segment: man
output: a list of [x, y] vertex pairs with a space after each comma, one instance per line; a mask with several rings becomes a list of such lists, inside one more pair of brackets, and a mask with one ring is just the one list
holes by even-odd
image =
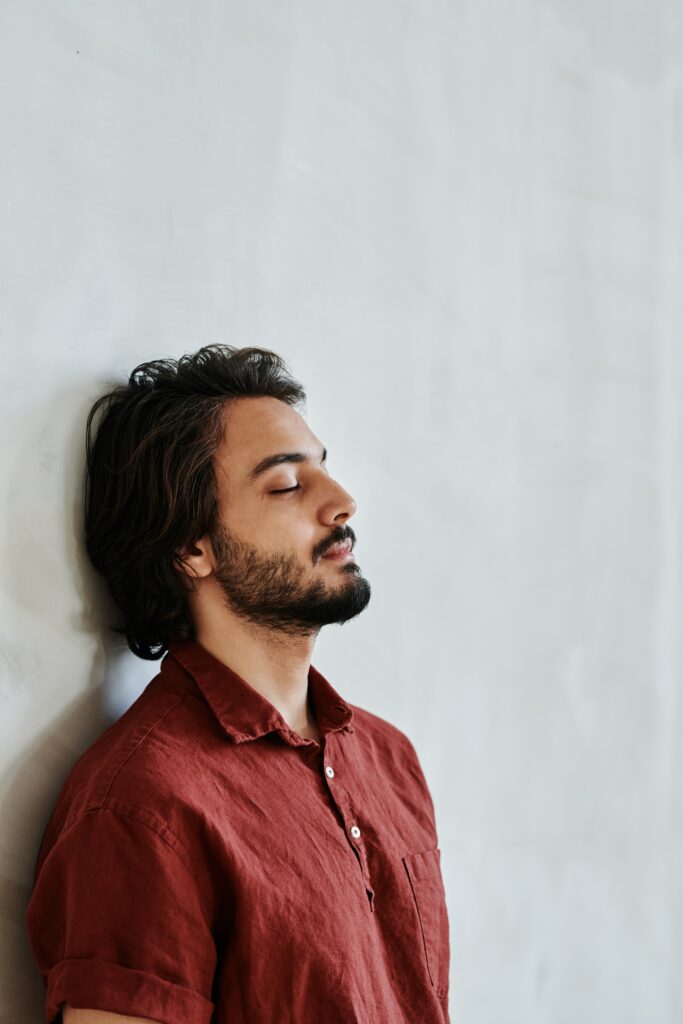
[[320, 626], [347, 621], [366, 608], [371, 591], [354, 558], [353, 499], [326, 471], [326, 451], [298, 411], [306, 396], [278, 356], [263, 349], [207, 346], [190, 356], [144, 364], [93, 408], [88, 423], [86, 542], [92, 562], [104, 575], [122, 614], [121, 626], [133, 651], [143, 658], [164, 658], [159, 673], [127, 712], [81, 757], [66, 781], [42, 842], [27, 920], [35, 958], [46, 980], [46, 1020], [75, 1024], [113, 1024], [148, 1020], [172, 1024], [443, 1024], [448, 1021], [448, 927], [432, 802], [414, 749], [404, 734], [376, 716], [343, 700], [310, 662]]

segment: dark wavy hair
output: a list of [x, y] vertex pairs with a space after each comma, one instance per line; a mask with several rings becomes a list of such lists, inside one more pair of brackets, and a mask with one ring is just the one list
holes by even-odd
[[179, 549], [214, 531], [217, 520], [217, 498], [213, 459], [224, 436], [223, 407], [233, 398], [271, 396], [294, 407], [305, 404], [304, 386], [292, 378], [283, 359], [272, 351], [251, 347], [242, 348], [213, 344], [180, 358], [153, 360], [136, 366], [125, 385], [118, 385], [98, 399], [89, 413], [86, 432], [85, 537], [87, 552], [95, 568], [103, 575], [123, 618], [113, 629], [125, 635], [130, 649], [141, 658], [156, 660], [164, 654], [172, 638], [193, 638], [193, 626], [186, 604], [187, 585], [179, 569]]

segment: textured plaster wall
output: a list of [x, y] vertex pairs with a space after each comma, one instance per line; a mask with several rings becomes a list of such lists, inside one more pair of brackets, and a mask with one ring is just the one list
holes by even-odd
[[144, 359], [185, 352], [211, 340], [280, 350], [309, 389], [308, 421], [330, 450], [330, 468], [356, 497], [357, 559], [374, 586], [372, 604], [359, 620], [321, 635], [314, 661], [345, 696], [392, 720], [412, 736], [434, 792], [452, 927], [452, 1013], [457, 1024], [674, 1024], [683, 1019], [681, 665], [683, 157], [683, 8], [673, 0], [546, 0], [496, 1], [163, 0], [4, 0], [0, 14], [2, 409], [0, 544], [0, 1018], [7, 1024], [39, 1022], [43, 992], [24, 938], [23, 915], [41, 830], [67, 769], [87, 744], [130, 702], [153, 672], [105, 633], [108, 605], [84, 559], [79, 536], [84, 417], [103, 384]]

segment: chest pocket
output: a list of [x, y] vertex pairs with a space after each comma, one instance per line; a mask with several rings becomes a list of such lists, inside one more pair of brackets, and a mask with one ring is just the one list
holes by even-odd
[[407, 854], [402, 858], [412, 889], [419, 919], [429, 976], [438, 996], [444, 996], [448, 990], [449, 956], [449, 927], [444, 890], [440, 867], [440, 849], [433, 849], [422, 852]]

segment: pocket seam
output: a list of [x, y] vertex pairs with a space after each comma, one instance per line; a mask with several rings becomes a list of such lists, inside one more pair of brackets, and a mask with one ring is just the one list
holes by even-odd
[[423, 916], [425, 908], [425, 903], [421, 911], [419, 893], [420, 885], [425, 879], [425, 875], [419, 876], [414, 863], [411, 869], [411, 862], [413, 858], [422, 857], [426, 854], [432, 854], [428, 861], [431, 866], [428, 877], [432, 877], [442, 885], [440, 870], [440, 851], [437, 847], [432, 849], [405, 854], [402, 858], [413, 896], [421, 932], [426, 966], [431, 983], [437, 996], [442, 997], [448, 993], [448, 982], [443, 980], [439, 986], [436, 982], [437, 964], [441, 975], [440, 948], [433, 954], [437, 959], [434, 965], [429, 954]]

